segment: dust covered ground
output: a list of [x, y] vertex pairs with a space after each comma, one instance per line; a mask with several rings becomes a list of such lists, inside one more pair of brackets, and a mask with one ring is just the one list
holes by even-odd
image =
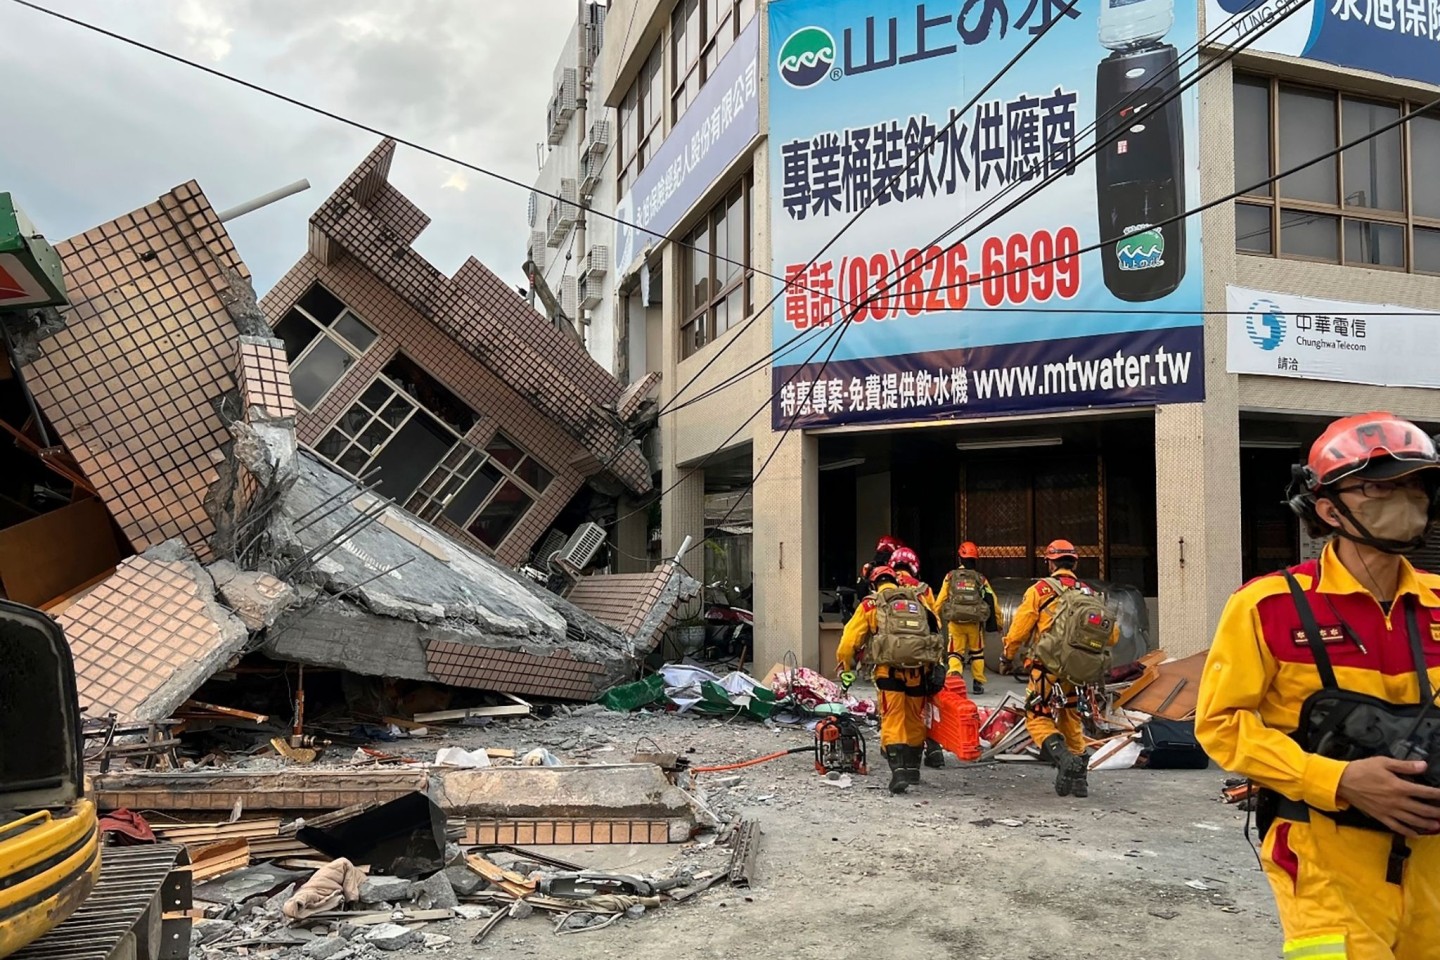
[[[953, 957], [968, 960], [1083, 960], [1121, 956], [1129, 960], [1186, 960], [1279, 957], [1280, 935], [1268, 889], [1241, 831], [1245, 814], [1218, 801], [1222, 772], [1093, 772], [1089, 800], [1055, 797], [1050, 771], [1037, 764], [1008, 764], [923, 771], [923, 785], [896, 799], [888, 794], [875, 734], [869, 737], [873, 773], [844, 790], [824, 783], [803, 754], [730, 773], [700, 775], [698, 782], [706, 801], [721, 813], [757, 817], [763, 830], [755, 885], [746, 891], [720, 884], [682, 904], [667, 904], [639, 919], [623, 919], [605, 929], [556, 935], [551, 917], [506, 920], [481, 946], [468, 945], [480, 922], [454, 921], [429, 928], [455, 937], [441, 957], [508, 956], [540, 958], [723, 958], [781, 956], [794, 960], [890, 957]], [[729, 722], [673, 716], [592, 714], [496, 723], [484, 729], [449, 728], [446, 744], [524, 749], [544, 745], [569, 763], [626, 760], [637, 747], [685, 753], [695, 766], [724, 764], [807, 743], [810, 735], [799, 729], [772, 729], [742, 718]], [[546, 848], [552, 854], [598, 869], [645, 873], [683, 862], [697, 870], [725, 867], [729, 853], [703, 834], [699, 842], [681, 846]], [[991, 691], [1019, 692], [1010, 680], [1000, 680]]]

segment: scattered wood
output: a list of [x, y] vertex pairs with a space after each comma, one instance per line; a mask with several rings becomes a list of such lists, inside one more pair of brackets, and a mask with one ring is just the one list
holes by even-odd
[[754, 874], [761, 833], [758, 820], [747, 819], [742, 821], [736, 834], [728, 876], [732, 885], [742, 887], [750, 887]]
[[471, 945], [478, 945], [482, 943], [490, 933], [494, 931], [508, 916], [508, 911], [501, 910], [488, 919], [481, 928], [471, 940]]
[[521, 700], [518, 704], [474, 707], [430, 712], [415, 715], [413, 719], [415, 723], [425, 725], [437, 723], [463, 720], [472, 717], [496, 718], [528, 716], [532, 710], [531, 706]]
[[221, 876], [249, 865], [251, 854], [248, 839], [238, 838], [205, 845], [198, 845], [190, 849], [191, 871], [193, 880], [197, 883]]
[[1177, 721], [1193, 718], [1198, 702], [1198, 692], [1207, 654], [1203, 652], [1193, 656], [1157, 665], [1147, 666], [1147, 676], [1153, 669], [1155, 676], [1146, 683], [1144, 676], [1116, 698], [1115, 705], [1128, 710]]
[[527, 898], [535, 892], [535, 883], [512, 871], [505, 870], [486, 858], [475, 854], [470, 854], [465, 858], [468, 865], [491, 883], [518, 899]]
[[203, 702], [191, 699], [186, 701], [177, 712], [177, 715], [201, 717], [208, 715], [215, 715], [245, 720], [258, 724], [264, 724], [269, 719], [267, 715], [252, 712]]

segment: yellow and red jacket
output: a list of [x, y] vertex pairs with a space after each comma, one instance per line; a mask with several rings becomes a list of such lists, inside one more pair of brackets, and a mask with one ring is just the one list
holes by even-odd
[[[1251, 581], [1231, 596], [1220, 619], [1201, 680], [1195, 725], [1195, 734], [1210, 756], [1221, 766], [1315, 809], [1334, 812], [1341, 808], [1336, 791], [1346, 763], [1307, 753], [1289, 736], [1298, 726], [1302, 703], [1323, 685], [1285, 578], [1277, 572]], [[1390, 614], [1339, 560], [1331, 543], [1318, 560], [1290, 568], [1311, 605], [1340, 687], [1353, 692], [1367, 694], [1398, 704], [1415, 704], [1421, 696], [1402, 604], [1418, 602], [1417, 619], [1432, 688], [1440, 689], [1440, 576], [1418, 571], [1403, 559], [1398, 588]]]
[[[1032, 639], [1033, 635], [1046, 633], [1050, 628], [1055, 618], [1055, 589], [1045, 580], [1040, 580], [1028, 588], [1014, 614], [1004, 641], [1004, 659], [1013, 659], [1019, 649]], [[1052, 577], [1068, 590], [1084, 584], [1072, 571], [1059, 571]], [[1110, 645], [1114, 646], [1120, 637], [1118, 619], [1111, 633]]]
[[[875, 594], [862, 600], [844, 629], [837, 650], [838, 666], [842, 672], [854, 669], [868, 641], [878, 631], [878, 622], [876, 598], [884, 598], [886, 594], [895, 589], [895, 584], [881, 584]], [[915, 668], [895, 668], [879, 664], [875, 669], [875, 676], [880, 679], [894, 674], [918, 674], [922, 672]], [[927, 601], [924, 594], [921, 599], [930, 610], [932, 598]]]

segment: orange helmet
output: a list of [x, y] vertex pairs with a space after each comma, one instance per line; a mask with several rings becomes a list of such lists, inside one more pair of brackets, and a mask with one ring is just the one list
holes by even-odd
[[1341, 418], [1330, 424], [1312, 446], [1303, 471], [1304, 486], [1312, 493], [1363, 470], [1367, 479], [1385, 480], [1398, 478], [1421, 470], [1440, 468], [1434, 441], [1414, 424], [1386, 412], [1377, 411]]
[[958, 547], [958, 558], [973, 560], [979, 559], [979, 554], [977, 545], [970, 541], [965, 541]]
[[896, 580], [895, 572], [891, 567], [884, 565], [879, 565], [870, 570], [869, 575], [869, 579], [872, 585], [877, 583], [883, 578], [889, 578], [892, 582]]
[[911, 573], [918, 575], [920, 569], [918, 557], [914, 550], [908, 547], [900, 546], [891, 554], [891, 567], [898, 567], [902, 565], [909, 567]]
[[1072, 542], [1064, 539], [1056, 539], [1045, 548], [1045, 558], [1050, 561], [1055, 561], [1065, 558], [1078, 560], [1078, 551]]

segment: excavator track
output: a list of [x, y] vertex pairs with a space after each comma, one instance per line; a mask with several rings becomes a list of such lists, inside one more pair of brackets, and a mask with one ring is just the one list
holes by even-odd
[[190, 950], [192, 887], [188, 853], [184, 847], [160, 844], [103, 848], [100, 876], [90, 896], [64, 923], [11, 956], [10, 960], [186, 960]]

